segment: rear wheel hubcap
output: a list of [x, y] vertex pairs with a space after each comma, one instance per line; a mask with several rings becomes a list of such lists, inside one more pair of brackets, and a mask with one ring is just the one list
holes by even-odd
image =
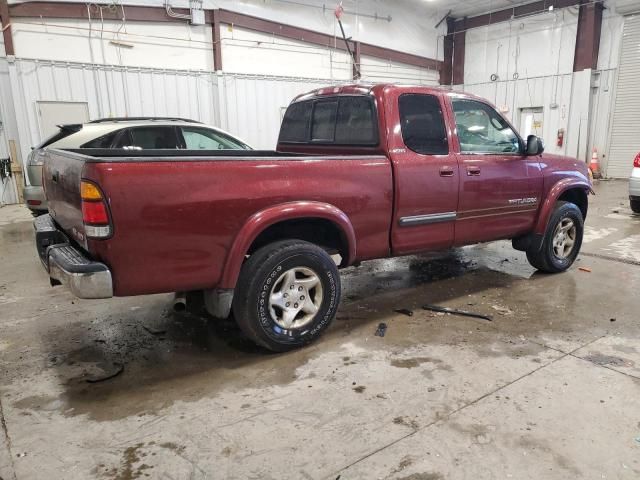
[[307, 267], [296, 267], [286, 271], [277, 279], [272, 288], [269, 297], [269, 309], [272, 320], [279, 326], [286, 329], [302, 328], [311, 322], [322, 305], [323, 293], [322, 284], [318, 275], [315, 271]]

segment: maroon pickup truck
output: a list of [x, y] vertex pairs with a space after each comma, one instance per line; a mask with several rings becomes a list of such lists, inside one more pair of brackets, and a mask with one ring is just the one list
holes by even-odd
[[352, 85], [320, 89], [295, 98], [285, 114], [276, 151], [116, 150], [47, 150], [43, 175], [50, 214], [35, 219], [37, 250], [53, 284], [64, 283], [79, 298], [101, 298], [171, 292], [203, 291], [207, 312], [216, 317], [227, 317], [231, 312], [246, 335], [265, 348], [282, 351], [301, 346], [319, 337], [334, 318], [341, 295], [339, 268], [371, 259], [438, 250], [500, 239], [511, 239], [515, 249], [526, 251], [530, 264], [545, 272], [562, 272], [571, 266], [580, 250], [591, 182], [586, 165], [574, 159], [544, 154], [542, 141], [534, 136], [524, 139], [487, 101], [472, 96], [428, 87]]

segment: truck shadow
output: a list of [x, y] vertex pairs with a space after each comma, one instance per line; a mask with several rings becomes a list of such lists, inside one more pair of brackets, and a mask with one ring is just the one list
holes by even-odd
[[[46, 367], [54, 370], [64, 388], [61, 399], [65, 416], [86, 415], [96, 420], [111, 420], [136, 415], [151, 414], [178, 401], [196, 401], [201, 398], [214, 396], [225, 390], [258, 389], [288, 384], [297, 379], [296, 369], [322, 353], [337, 351], [347, 338], [366, 330], [366, 335], [372, 335], [376, 324], [394, 314], [392, 310], [406, 307], [407, 298], [415, 295], [426, 303], [444, 304], [491, 289], [502, 289], [521, 279], [513, 275], [492, 270], [459, 252], [452, 252], [440, 257], [408, 257], [370, 262], [357, 270], [349, 269], [343, 272], [343, 301], [336, 320], [324, 337], [309, 347], [284, 354], [270, 354], [243, 337], [233, 320], [213, 321], [201, 316], [175, 313], [169, 309], [169, 296], [148, 297], [143, 306], [131, 307], [132, 302], [141, 303], [140, 299], [117, 299], [108, 302], [108, 313], [97, 319], [91, 309], [79, 315], [76, 322], [59, 325], [43, 333], [43, 340], [50, 353]], [[23, 408], [31, 408], [42, 399], [34, 399], [23, 404]], [[432, 328], [425, 322], [424, 330]]]

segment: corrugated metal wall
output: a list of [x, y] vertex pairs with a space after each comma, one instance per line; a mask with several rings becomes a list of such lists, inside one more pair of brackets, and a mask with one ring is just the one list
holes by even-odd
[[[2, 57], [0, 61], [0, 78], [3, 88], [3, 103], [15, 107], [15, 118], [8, 114], [4, 122], [15, 122], [19, 133], [20, 151], [25, 159], [31, 147], [42, 141], [36, 102], [41, 101], [87, 102], [91, 119], [116, 116], [176, 116], [190, 118], [220, 127], [242, 138], [256, 148], [269, 149], [275, 148], [283, 108], [298, 94], [336, 82], [324, 79], [284, 78], [195, 71], [166, 70], [18, 59], [11, 63]], [[2, 141], [2, 148], [6, 147], [6, 141]]]

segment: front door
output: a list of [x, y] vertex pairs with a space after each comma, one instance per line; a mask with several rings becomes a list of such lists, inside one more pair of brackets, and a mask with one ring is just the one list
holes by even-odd
[[533, 227], [542, 191], [542, 178], [538, 156], [525, 156], [523, 143], [508, 122], [491, 106], [483, 102], [462, 97], [450, 96], [455, 123], [460, 171], [460, 190], [458, 211], [455, 230], [455, 246], [513, 237], [529, 232]]
[[445, 249], [453, 244], [454, 228], [458, 198], [458, 164], [455, 154], [450, 152], [451, 132], [446, 129], [444, 119], [444, 100], [441, 96], [421, 93], [407, 89], [401, 94], [389, 98], [387, 118], [390, 125], [398, 125], [389, 134], [389, 153], [394, 166], [395, 184], [395, 202], [391, 238], [392, 251], [394, 255], [406, 254], [420, 251]]

